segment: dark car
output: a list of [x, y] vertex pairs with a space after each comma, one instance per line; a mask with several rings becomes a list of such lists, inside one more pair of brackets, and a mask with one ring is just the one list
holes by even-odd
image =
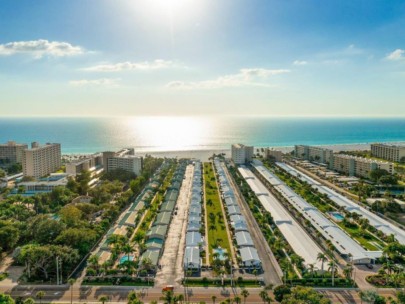
[[366, 264], [366, 267], [370, 269], [373, 269], [373, 265], [371, 264]]

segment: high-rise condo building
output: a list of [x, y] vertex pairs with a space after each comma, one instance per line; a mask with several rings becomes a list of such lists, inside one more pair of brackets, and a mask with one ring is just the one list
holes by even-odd
[[136, 175], [140, 175], [143, 167], [143, 158], [134, 155], [134, 149], [130, 148], [128, 149], [124, 149], [117, 152], [103, 152], [103, 162], [104, 170], [107, 172], [118, 169], [122, 169], [129, 172], [135, 173]]
[[394, 173], [394, 163], [386, 162], [359, 157], [343, 154], [334, 154], [332, 160], [330, 168], [334, 170], [350, 176], [357, 176], [361, 177], [368, 178], [371, 171], [378, 169], [383, 169], [392, 174]]
[[303, 145], [296, 145], [295, 148], [295, 152], [294, 152], [296, 157], [311, 161], [314, 161], [320, 163], [329, 164], [331, 161], [332, 156], [333, 158], [333, 150], [320, 147]]
[[373, 143], [375, 144], [371, 144], [371, 155], [375, 157], [381, 158], [387, 160], [397, 162], [405, 162], [405, 145], [398, 145], [379, 143]]
[[33, 177], [38, 178], [48, 175], [58, 170], [61, 166], [61, 145], [58, 143], [48, 143], [42, 146], [41, 146], [36, 142], [31, 143], [31, 149], [25, 149], [23, 152], [23, 159], [22, 163], [24, 176], [29, 176]]
[[28, 148], [28, 144], [21, 144], [17, 143], [14, 141], [10, 141], [4, 144], [0, 144], [0, 165], [7, 167], [7, 166], [12, 165], [18, 163], [22, 163], [23, 157], [23, 151]]
[[242, 144], [233, 144], [231, 149], [231, 153], [232, 159], [235, 164], [244, 164], [247, 162], [253, 161], [252, 160], [254, 152], [254, 147], [252, 146], [246, 146]]

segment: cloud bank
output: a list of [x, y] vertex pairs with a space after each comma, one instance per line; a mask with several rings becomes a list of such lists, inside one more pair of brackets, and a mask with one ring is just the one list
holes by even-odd
[[17, 54], [26, 54], [34, 56], [34, 58], [40, 58], [44, 56], [49, 56], [58, 57], [79, 55], [85, 53], [84, 49], [78, 46], [74, 46], [67, 42], [50, 41], [41, 39], [39, 40], [25, 41], [11, 42], [4, 44], [0, 44], [0, 56], [9, 56]]
[[175, 62], [158, 59], [151, 62], [146, 61], [144, 62], [130, 62], [130, 61], [112, 64], [102, 64], [82, 69], [85, 71], [94, 72], [117, 72], [121, 71], [142, 70], [155, 70], [176, 67]]
[[233, 87], [250, 86], [269, 87], [270, 85], [267, 80], [271, 76], [282, 74], [291, 72], [289, 70], [283, 69], [272, 70], [260, 68], [247, 68], [245, 69], [241, 69], [238, 73], [229, 75], [222, 76], [212, 80], [199, 81], [195, 82], [173, 81], [166, 85], [167, 88], [176, 89], [213, 89]]

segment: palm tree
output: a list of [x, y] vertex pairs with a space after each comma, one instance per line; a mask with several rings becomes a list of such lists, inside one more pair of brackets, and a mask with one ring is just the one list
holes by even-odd
[[177, 298], [180, 303], [183, 303], [184, 299], [184, 295], [183, 294], [179, 294], [178, 296], [177, 294]]
[[123, 245], [121, 249], [123, 253], [127, 255], [127, 261], [130, 261], [130, 255], [133, 251], [133, 247], [129, 244], [124, 244], [126, 245]]
[[241, 300], [242, 299], [238, 296], [236, 296], [234, 297], [234, 301], [236, 304], [240, 304]]
[[35, 304], [35, 300], [32, 298], [30, 297], [26, 299], [23, 301], [23, 304]]
[[36, 294], [36, 298], [40, 300], [40, 304], [42, 303], [42, 300], [46, 294], [44, 291], [38, 291]]
[[264, 290], [260, 291], [259, 295], [262, 300], [264, 304], [266, 304], [267, 301], [269, 297], [268, 293]]
[[102, 304], [106, 304], [104, 303], [109, 301], [107, 300], [109, 300], [107, 296], [102, 296], [100, 297], [99, 297], [98, 301], [102, 303]]
[[214, 294], [211, 298], [213, 303], [214, 304], [215, 304], [215, 302], [217, 298]]
[[68, 280], [68, 284], [70, 285], [70, 292], [71, 292], [70, 296], [71, 304], [73, 303], [73, 284], [75, 283], [75, 279], [72, 278]]
[[315, 266], [312, 262], [312, 264], [308, 264], [308, 269], [312, 276], [312, 278], [313, 278], [315, 270]]
[[349, 265], [343, 269], [343, 273], [347, 279], [351, 279], [352, 274], [353, 270], [353, 267], [350, 265]]
[[322, 262], [322, 264], [321, 269], [323, 273], [324, 269], [324, 263], [327, 259], [327, 256], [323, 253], [320, 252], [319, 254], [318, 252], [317, 259], [318, 260]]
[[246, 299], [250, 294], [248, 290], [244, 289], [242, 289], [241, 294], [242, 295], [244, 299], [244, 303], [246, 303]]

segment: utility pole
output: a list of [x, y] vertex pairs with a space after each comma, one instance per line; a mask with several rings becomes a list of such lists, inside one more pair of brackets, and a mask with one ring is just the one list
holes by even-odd
[[59, 285], [59, 258], [60, 257], [56, 256], [56, 276], [57, 274], [56, 284]]
[[60, 265], [59, 264], [60, 278], [60, 284], [64, 283], [63, 282], [62, 271], [62, 260], [60, 257], [59, 261]]

